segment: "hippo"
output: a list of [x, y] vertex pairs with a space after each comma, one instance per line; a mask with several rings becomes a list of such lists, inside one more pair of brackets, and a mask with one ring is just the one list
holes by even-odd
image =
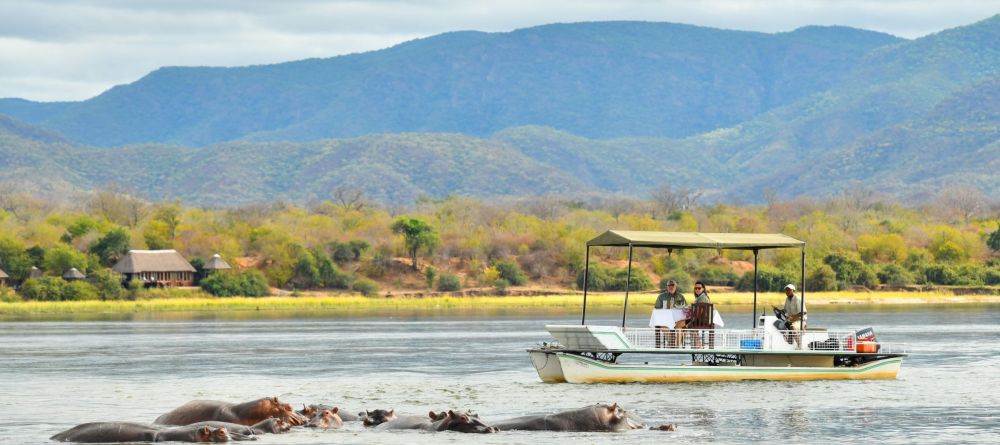
[[[303, 409], [295, 412], [303, 416], [307, 419], [312, 419], [315, 415], [319, 413], [324, 409], [333, 409], [333, 406], [322, 404], [315, 404], [311, 405], [303, 405]], [[364, 413], [360, 413], [357, 415], [352, 414], [343, 409], [340, 409], [337, 414], [341, 417], [342, 421], [347, 422], [360, 420]]]
[[494, 433], [498, 431], [495, 427], [487, 425], [481, 421], [477, 415], [469, 412], [449, 410], [441, 413], [429, 412], [427, 417], [413, 416], [407, 416], [399, 417], [375, 427], [376, 430], [417, 429], [428, 431], [453, 431], [465, 433]]
[[676, 425], [674, 424], [663, 424], [654, 427], [650, 427], [650, 430], [665, 431], [676, 431]]
[[238, 404], [228, 402], [209, 400], [197, 400], [191, 401], [157, 418], [154, 422], [158, 424], [169, 425], [187, 425], [198, 422], [207, 421], [219, 421], [251, 426], [272, 417], [279, 419], [294, 426], [303, 425], [306, 419], [297, 413], [287, 404], [282, 404], [277, 397], [271, 397]]
[[[393, 409], [387, 410], [377, 409], [372, 411], [367, 410], [362, 413], [361, 412], [363, 425], [366, 427], [373, 427], [397, 418]], [[441, 420], [439, 418], [435, 420]]]
[[[52, 436], [51, 440], [63, 442], [90, 443], [137, 442], [227, 442], [235, 438], [224, 428], [213, 428], [209, 426], [185, 426], [169, 428], [165, 428], [155, 425], [126, 422], [93, 422], [79, 425]], [[245, 439], [245, 436], [237, 435], [238, 439]]]
[[[216, 421], [207, 421], [195, 423], [187, 426], [193, 426], [197, 427], [204, 426], [215, 428], [225, 427], [231, 434], [236, 434], [248, 436], [254, 436], [266, 434], [278, 434], [286, 432], [291, 429], [291, 425], [284, 421], [272, 417], [257, 423], [251, 426], [247, 426], [233, 423]], [[165, 428], [167, 426], [160, 426]]]
[[342, 419], [338, 415], [339, 409], [335, 407], [331, 409], [325, 409], [320, 413], [313, 417], [305, 426], [310, 428], [335, 429], [342, 427], [343, 423]]
[[612, 405], [599, 404], [553, 414], [524, 416], [493, 423], [500, 431], [514, 430], [547, 431], [582, 432], [601, 431], [623, 431], [642, 428], [642, 424], [616, 403]]

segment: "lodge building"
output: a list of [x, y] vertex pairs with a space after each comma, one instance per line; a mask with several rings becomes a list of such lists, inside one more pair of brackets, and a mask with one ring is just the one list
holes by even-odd
[[113, 271], [122, 275], [124, 281], [139, 280], [146, 287], [161, 287], [194, 286], [196, 269], [176, 251], [172, 250], [131, 250], [112, 267]]

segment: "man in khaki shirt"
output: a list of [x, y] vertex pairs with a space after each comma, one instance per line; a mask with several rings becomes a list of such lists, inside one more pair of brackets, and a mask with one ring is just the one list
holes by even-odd
[[[786, 322], [785, 329], [791, 331], [801, 331], [807, 327], [807, 313], [804, 308], [801, 299], [796, 293], [796, 287], [792, 284], [787, 284], [784, 289], [786, 296], [786, 300], [783, 306]], [[792, 334], [798, 348], [801, 348], [801, 333]]]

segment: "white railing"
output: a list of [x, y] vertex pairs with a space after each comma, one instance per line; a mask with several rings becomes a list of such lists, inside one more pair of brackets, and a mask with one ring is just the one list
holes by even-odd
[[[637, 349], [657, 349], [701, 351], [716, 351], [720, 350], [733, 351], [740, 350], [751, 351], [755, 350], [774, 351], [784, 350], [793, 351], [822, 351], [852, 353], [856, 352], [855, 330], [805, 331], [784, 331], [766, 330], [762, 328], [752, 329], [693, 329], [661, 330], [653, 328], [627, 328], [623, 330], [630, 344]], [[889, 354], [906, 353], [907, 349], [906, 344], [896, 343], [879, 343], [879, 353]]]

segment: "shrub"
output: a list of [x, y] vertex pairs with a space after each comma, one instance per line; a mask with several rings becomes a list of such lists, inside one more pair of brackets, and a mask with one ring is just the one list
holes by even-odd
[[92, 283], [101, 300], [118, 300], [123, 299], [126, 295], [126, 291], [122, 285], [120, 277], [108, 269], [101, 269], [93, 271], [87, 279]]
[[510, 285], [522, 285], [527, 281], [527, 277], [517, 262], [510, 260], [501, 260], [494, 262], [493, 266], [498, 270], [500, 279], [505, 279]]
[[835, 290], [838, 288], [838, 284], [836, 274], [830, 266], [825, 264], [823, 264], [808, 272], [806, 286], [808, 291], [824, 291]]
[[4, 286], [0, 285], [0, 302], [5, 303], [12, 303], [21, 301], [21, 297], [8, 288]]
[[374, 281], [369, 279], [363, 278], [354, 281], [352, 288], [355, 291], [359, 292], [366, 297], [371, 296], [378, 293], [379, 289], [378, 284]]
[[953, 285], [958, 283], [958, 275], [956, 271], [952, 266], [944, 264], [933, 264], [927, 266], [924, 271], [926, 282], [941, 285]]
[[995, 252], [1000, 252], [1000, 226], [997, 230], [991, 233], [987, 240], [987, 246]]
[[461, 290], [461, 283], [459, 278], [456, 274], [444, 273], [437, 279], [437, 290], [445, 292], [446, 291], [457, 291]]
[[[604, 267], [597, 263], [593, 263], [590, 268], [590, 272], [587, 278], [588, 286], [588, 290], [599, 291], [625, 291], [628, 280], [628, 272], [627, 268], [617, 269]], [[632, 273], [631, 281], [628, 285], [629, 289], [635, 291], [648, 290], [653, 289], [653, 284], [647, 275], [641, 270], [633, 268]], [[577, 276], [577, 286], [582, 290], [584, 282], [583, 279], [584, 271], [580, 271]]]
[[508, 280], [504, 279], [505, 278], [500, 278], [494, 282], [494, 286], [496, 291], [501, 294], [505, 293], [509, 284]]
[[364, 251], [370, 248], [369, 243], [363, 240], [356, 239], [345, 243], [338, 242], [334, 241], [329, 244], [329, 248], [331, 252], [332, 259], [338, 263], [342, 263], [355, 261], [359, 261]]
[[857, 239], [858, 251], [862, 259], [867, 262], [895, 262], [906, 258], [907, 254], [907, 248], [904, 240], [900, 235], [896, 234], [875, 235], [863, 234]]
[[958, 278], [955, 284], [974, 286], [980, 286], [984, 284], [985, 280], [986, 268], [977, 264], [968, 264], [957, 267]]
[[63, 288], [63, 292], [61, 298], [64, 301], [74, 301], [97, 300], [100, 298], [98, 291], [93, 285], [85, 281], [74, 281], [69, 283]]
[[[758, 267], [758, 290], [764, 292], [780, 292], [788, 283], [797, 284], [800, 278], [799, 274], [779, 269], [775, 269], [765, 266]], [[752, 291], [754, 288], [754, 271], [747, 271], [740, 279], [737, 284], [737, 289], [744, 291]]]
[[877, 275], [881, 282], [889, 285], [898, 286], [903, 286], [916, 283], [916, 280], [914, 276], [910, 271], [903, 267], [895, 264], [885, 264], [878, 270]]
[[425, 280], [428, 288], [432, 288], [437, 274], [435, 269], [431, 266], [427, 266], [424, 271]]
[[214, 273], [201, 281], [201, 286], [203, 290], [213, 295], [226, 297], [231, 296], [245, 296], [252, 297], [265, 296], [270, 294], [270, 289], [263, 274], [256, 270], [248, 270], [237, 273], [230, 273], [220, 272]]
[[863, 285], [867, 287], [873, 287], [879, 284], [878, 278], [874, 270], [867, 264], [857, 259], [843, 255], [831, 254], [824, 259], [824, 263], [828, 265], [835, 271], [838, 281], [845, 285]]
[[1000, 285], [1000, 268], [994, 267], [985, 271], [983, 279], [985, 284], [990, 285]]
[[699, 281], [701, 281], [708, 285], [725, 286], [733, 286], [738, 282], [740, 278], [735, 272], [728, 268], [716, 266], [707, 266], [700, 269], [696, 272], [696, 276], [699, 277]]
[[40, 277], [25, 280], [22, 284], [20, 290], [21, 295], [25, 300], [46, 301], [57, 301], [61, 300], [67, 282], [60, 278], [54, 277]]

